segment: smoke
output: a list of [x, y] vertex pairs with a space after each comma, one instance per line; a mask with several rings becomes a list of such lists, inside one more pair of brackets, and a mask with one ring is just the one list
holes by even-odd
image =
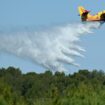
[[80, 45], [79, 47], [80, 37], [83, 35], [89, 33], [91, 33], [91, 29], [98, 28], [100, 25], [100, 23], [96, 22], [94, 23], [90, 23], [84, 24], [80, 23], [76, 24], [69, 24], [62, 26], [58, 26], [54, 27], [51, 29], [40, 31], [30, 31], [26, 30], [22, 32], [22, 31], [15, 32], [11, 32], [7, 33], [8, 32], [2, 32], [0, 35], [0, 51], [1, 51], [13, 54], [19, 57], [31, 60], [33, 62], [43, 66], [44, 67], [51, 70], [65, 71], [65, 64], [69, 64], [71, 65], [78, 66], [80, 65], [75, 62], [75, 56], [84, 57], [81, 53], [85, 51]]

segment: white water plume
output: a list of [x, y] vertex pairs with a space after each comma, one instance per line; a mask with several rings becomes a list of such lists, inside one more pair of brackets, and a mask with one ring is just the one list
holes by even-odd
[[96, 22], [94, 23], [90, 23], [84, 24], [80, 23], [76, 24], [68, 24], [64, 26], [61, 26], [55, 27], [49, 30], [41, 31], [27, 31], [27, 30], [19, 32], [11, 32], [7, 33], [3, 32], [0, 34], [0, 51], [1, 51], [13, 54], [22, 58], [28, 59], [48, 69], [52, 70], [65, 71], [65, 64], [71, 64], [69, 65], [79, 66], [75, 61], [74, 57], [77, 56], [82, 57], [84, 56], [80, 53], [85, 51], [82, 47], [78, 45], [78, 43], [80, 40], [80, 36], [85, 34], [87, 33], [91, 33], [91, 29], [100, 27], [100, 23]]

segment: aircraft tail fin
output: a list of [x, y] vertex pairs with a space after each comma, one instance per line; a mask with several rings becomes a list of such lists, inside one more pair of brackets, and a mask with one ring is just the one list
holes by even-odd
[[81, 17], [82, 15], [85, 11], [85, 8], [81, 6], [78, 7], [79, 14]]
[[86, 10], [84, 7], [80, 6], [78, 7], [79, 15], [80, 17], [81, 15], [81, 20], [84, 21], [86, 21], [87, 17], [88, 15], [89, 17], [89, 12], [91, 11]]

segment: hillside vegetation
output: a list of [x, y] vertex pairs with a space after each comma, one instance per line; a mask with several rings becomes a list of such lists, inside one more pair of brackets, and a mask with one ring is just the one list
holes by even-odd
[[34, 72], [30, 72], [25, 74], [21, 73], [21, 70], [17, 68], [12, 67], [6, 68], [8, 69], [2, 68], [0, 70], [0, 105], [105, 105], [105, 73], [102, 71], [92, 70], [94, 71], [84, 70], [80, 70], [76, 73], [67, 75], [64, 74], [66, 73], [55, 72], [54, 75], [51, 71], [47, 71], [44, 73], [38, 74]]

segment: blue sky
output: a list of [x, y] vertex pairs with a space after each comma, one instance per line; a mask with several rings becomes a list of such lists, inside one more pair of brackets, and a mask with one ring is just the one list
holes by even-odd
[[[97, 13], [97, 12], [105, 9], [105, 2], [102, 0], [77, 0], [0, 0], [0, 29], [3, 29], [15, 27], [21, 28], [22, 27], [29, 27], [33, 26], [37, 27], [56, 26], [57, 24], [72, 23], [80, 22], [80, 18], [78, 17], [78, 13], [77, 8], [80, 4], [90, 10], [92, 14]], [[103, 25], [100, 29], [96, 30], [94, 30], [94, 33], [90, 35], [85, 36], [81, 38], [81, 44], [86, 50], [85, 54], [84, 52], [85, 58], [77, 58], [77, 61], [81, 66], [78, 68], [70, 66], [71, 72], [70, 70], [71, 73], [76, 71], [79, 69], [99, 69], [105, 70], [105, 40], [105, 34], [104, 36], [105, 30], [105, 25]], [[21, 68], [23, 71], [24, 72], [32, 71], [39, 72], [43, 72], [45, 69], [39, 66], [34, 64], [31, 62], [27, 60], [22, 59], [12, 55], [4, 53], [1, 53], [0, 56], [0, 67], [4, 67], [13, 66]]]

